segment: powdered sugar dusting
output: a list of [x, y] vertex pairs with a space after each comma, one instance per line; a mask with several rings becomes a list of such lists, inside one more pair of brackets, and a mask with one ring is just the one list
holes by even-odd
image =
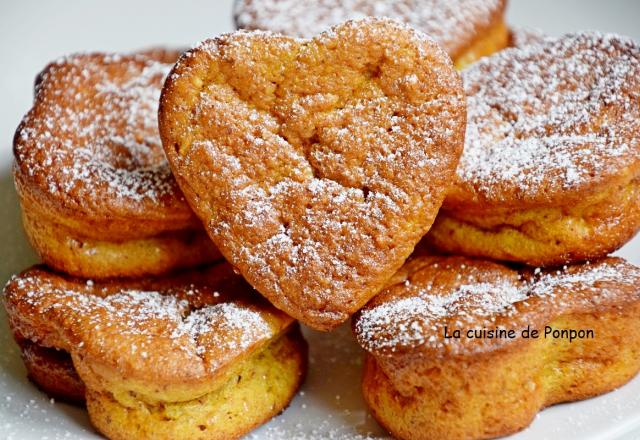
[[[234, 298], [227, 293], [210, 292], [209, 287], [186, 284], [166, 287], [162, 290], [145, 290], [118, 288], [105, 284], [103, 288], [97, 284], [89, 285], [64, 282], [36, 271], [13, 277], [9, 282], [6, 293], [8, 307], [29, 307], [29, 312], [22, 311], [15, 314], [17, 328], [24, 337], [31, 338], [37, 343], [42, 334], [59, 332], [63, 346], [54, 345], [58, 348], [73, 352], [99, 353], [111, 362], [133, 365], [144, 370], [152, 367], [161, 369], [163, 365], [171, 366], [178, 362], [188, 375], [212, 372], [253, 346], [273, 338], [279, 330], [267, 321], [268, 311], [247, 301], [246, 295]], [[44, 318], [51, 329], [32, 334], [28, 323]]]
[[552, 41], [553, 37], [545, 34], [541, 29], [526, 27], [510, 27], [509, 34], [510, 41], [509, 43], [510, 47], [522, 48], [529, 45], [538, 44], [548, 41]]
[[[178, 338], [183, 334], [187, 334], [191, 339], [198, 341], [204, 334], [209, 334], [208, 344], [217, 347], [244, 351], [257, 341], [271, 337], [272, 333], [268, 324], [260, 314], [252, 310], [234, 303], [219, 303], [221, 304], [210, 305], [191, 313], [172, 333], [172, 337]], [[196, 351], [199, 355], [204, 355], [205, 347], [197, 344]], [[213, 328], [217, 329], [214, 333], [210, 333]]]
[[146, 199], [156, 201], [165, 196], [181, 197], [164, 156], [157, 128], [157, 114], [160, 90], [171, 65], [158, 62], [142, 56], [98, 55], [73, 55], [58, 60], [47, 68], [40, 77], [36, 89], [36, 97], [33, 110], [25, 117], [16, 137], [15, 153], [21, 171], [40, 186], [44, 192], [66, 194], [81, 206], [104, 191], [106, 198], [115, 198], [115, 204], [137, 203]]
[[238, 27], [252, 29], [263, 29], [301, 37], [310, 37], [344, 21], [372, 16], [391, 18], [407, 24], [428, 34], [446, 48], [450, 53], [454, 53], [468, 45], [476, 38], [478, 29], [490, 26], [494, 18], [502, 9], [504, 2], [500, 0], [432, 0], [371, 1], [367, 0], [322, 0], [310, 1], [288, 0], [241, 0], [236, 3], [235, 14]]
[[[498, 321], [509, 320], [514, 325], [520, 325], [520, 321], [530, 324], [523, 316], [529, 311], [530, 301], [536, 298], [546, 297], [544, 305], [560, 310], [583, 301], [587, 303], [598, 303], [616, 295], [616, 288], [621, 290], [640, 284], [640, 269], [621, 261], [603, 262], [570, 267], [546, 272], [523, 270], [518, 277], [497, 276], [493, 280], [478, 282], [462, 279], [450, 289], [443, 290], [436, 275], [428, 282], [415, 284], [408, 281], [403, 285], [401, 296], [364, 309], [356, 322], [356, 332], [358, 339], [365, 349], [372, 351], [395, 351], [400, 348], [416, 348], [421, 346], [435, 348], [444, 346], [448, 341], [443, 338], [444, 325], [466, 328], [481, 328], [494, 325]], [[465, 268], [461, 266], [456, 269], [461, 271]]]
[[605, 178], [640, 160], [640, 146], [636, 134], [640, 128], [640, 48], [631, 40], [620, 36], [591, 33], [581, 33], [504, 51], [479, 62], [463, 72], [468, 104], [468, 122], [465, 150], [458, 169], [461, 184], [484, 200], [498, 200], [506, 191], [526, 200], [554, 189], [563, 191], [576, 189], [594, 180]]

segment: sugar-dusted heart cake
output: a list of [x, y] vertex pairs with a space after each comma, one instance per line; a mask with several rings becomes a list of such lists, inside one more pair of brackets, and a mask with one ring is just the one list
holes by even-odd
[[282, 310], [314, 328], [327, 330], [341, 323], [379, 291], [410, 254], [417, 242], [428, 231], [451, 183], [462, 150], [466, 118], [465, 101], [460, 79], [446, 53], [426, 35], [388, 19], [368, 19], [344, 23], [308, 41], [264, 32], [237, 32], [208, 40], [183, 55], [168, 78], [162, 92], [159, 116], [161, 136], [171, 167], [187, 199], [223, 254], [259, 292]]

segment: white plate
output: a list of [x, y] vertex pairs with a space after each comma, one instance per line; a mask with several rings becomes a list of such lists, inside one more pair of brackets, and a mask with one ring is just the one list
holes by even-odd
[[[182, 46], [231, 29], [231, 0], [173, 1], [163, 0], [92, 2], [75, 0], [42, 2], [30, 1], [0, 3], [0, 57], [2, 64], [0, 119], [0, 205], [0, 282], [37, 261], [22, 234], [17, 202], [10, 173], [12, 133], [32, 99], [32, 82], [35, 75], [47, 62], [64, 53], [82, 50], [128, 50], [160, 44]], [[329, 335], [306, 331], [312, 349], [309, 377], [302, 391], [283, 414], [248, 436], [257, 439], [300, 439], [333, 438], [338, 439], [385, 438], [385, 434], [365, 410], [360, 393], [361, 352], [353, 343], [349, 329], [344, 326]], [[17, 348], [9, 335], [3, 310], [0, 315], [0, 439], [48, 439], [99, 438], [90, 426], [84, 410], [59, 403], [53, 403], [27, 381]], [[582, 402], [555, 406], [542, 412], [527, 430], [510, 438], [514, 440], [570, 439], [640, 439], [640, 378], [622, 388], [603, 396]], [[579, 29], [597, 29], [622, 33], [640, 39], [637, 21], [640, 16], [640, 1], [525, 1], [512, 0], [509, 13], [510, 24], [538, 27], [552, 34]], [[640, 264], [640, 237], [618, 253], [636, 264]]]

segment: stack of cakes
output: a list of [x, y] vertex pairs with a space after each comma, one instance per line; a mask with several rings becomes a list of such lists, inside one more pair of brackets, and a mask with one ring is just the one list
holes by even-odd
[[52, 396], [86, 404], [93, 424], [110, 439], [238, 438], [285, 408], [305, 377], [307, 349], [297, 321], [325, 332], [349, 320], [366, 356], [362, 390], [373, 415], [394, 436], [404, 439], [479, 439], [505, 435], [525, 428], [544, 406], [601, 394], [627, 382], [640, 370], [640, 269], [611, 254], [640, 230], [640, 46], [625, 37], [580, 32], [553, 39], [533, 32], [509, 31], [504, 22], [504, 0], [338, 1], [240, 0], [236, 6], [236, 22], [243, 30], [209, 39], [182, 54], [160, 49], [131, 54], [81, 54], [57, 59], [38, 76], [33, 106], [18, 128], [14, 142], [16, 180], [27, 235], [44, 262], [12, 278], [5, 289], [5, 305], [31, 379]]

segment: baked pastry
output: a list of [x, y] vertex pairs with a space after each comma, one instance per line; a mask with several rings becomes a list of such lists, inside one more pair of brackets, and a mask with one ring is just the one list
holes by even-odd
[[357, 19], [369, 16], [382, 16], [398, 20], [426, 33], [440, 43], [454, 60], [456, 67], [461, 68], [482, 57], [507, 47], [509, 33], [504, 21], [507, 0], [409, 0], [389, 1], [359, 0], [319, 0], [313, 1], [279, 0], [236, 0], [234, 11], [237, 28], [267, 30], [299, 37], [311, 37], [349, 19]]
[[354, 319], [354, 330], [359, 342], [367, 351], [363, 382], [364, 396], [376, 419], [399, 439], [486, 439], [510, 434], [527, 427], [542, 408], [556, 403], [588, 398], [611, 390], [629, 381], [640, 370], [640, 269], [618, 258], [609, 258], [592, 263], [545, 271], [526, 269], [517, 270], [498, 263], [461, 257], [436, 257], [422, 256], [411, 261], [396, 275], [395, 283], [373, 299]]
[[447, 55], [423, 34], [388, 19], [369, 19], [345, 23], [309, 41], [257, 31], [241, 31], [205, 41], [181, 57], [165, 84], [160, 103], [159, 126], [167, 157], [182, 190], [221, 252], [255, 288], [280, 309], [316, 329], [327, 330], [344, 321], [372, 297], [399, 268], [429, 228], [454, 175], [463, 142], [465, 111], [460, 81]]
[[468, 105], [468, 124], [464, 153], [457, 171], [458, 176], [428, 237], [429, 242], [444, 252], [548, 266], [603, 257], [625, 244], [640, 228], [640, 102], [640, 48], [634, 41], [620, 36], [591, 33], [578, 33], [517, 49], [508, 49], [479, 62], [463, 72]]
[[[258, 295], [226, 263], [205, 270], [187, 272], [167, 278], [122, 281], [90, 282], [57, 274], [43, 267], [34, 267], [13, 278], [5, 288], [5, 303], [11, 328], [22, 349], [30, 377], [46, 391], [67, 399], [76, 400], [78, 391], [83, 389], [91, 421], [100, 432], [112, 439], [150, 438], [157, 439], [227, 439], [239, 437], [270, 418], [286, 407], [300, 385], [306, 370], [306, 344], [296, 323], [289, 317], [274, 308]], [[48, 373], [44, 367], [54, 367]]]
[[190, 209], [171, 174], [162, 150], [157, 128], [157, 108], [161, 86], [173, 63], [163, 62], [178, 55], [172, 51], [153, 49], [141, 55], [94, 54], [72, 55], [50, 64], [36, 79], [34, 104], [18, 128], [14, 140], [14, 175], [22, 209], [24, 227], [30, 241], [44, 262], [53, 267], [74, 275], [95, 278], [160, 274], [179, 267], [193, 266], [221, 258]]

